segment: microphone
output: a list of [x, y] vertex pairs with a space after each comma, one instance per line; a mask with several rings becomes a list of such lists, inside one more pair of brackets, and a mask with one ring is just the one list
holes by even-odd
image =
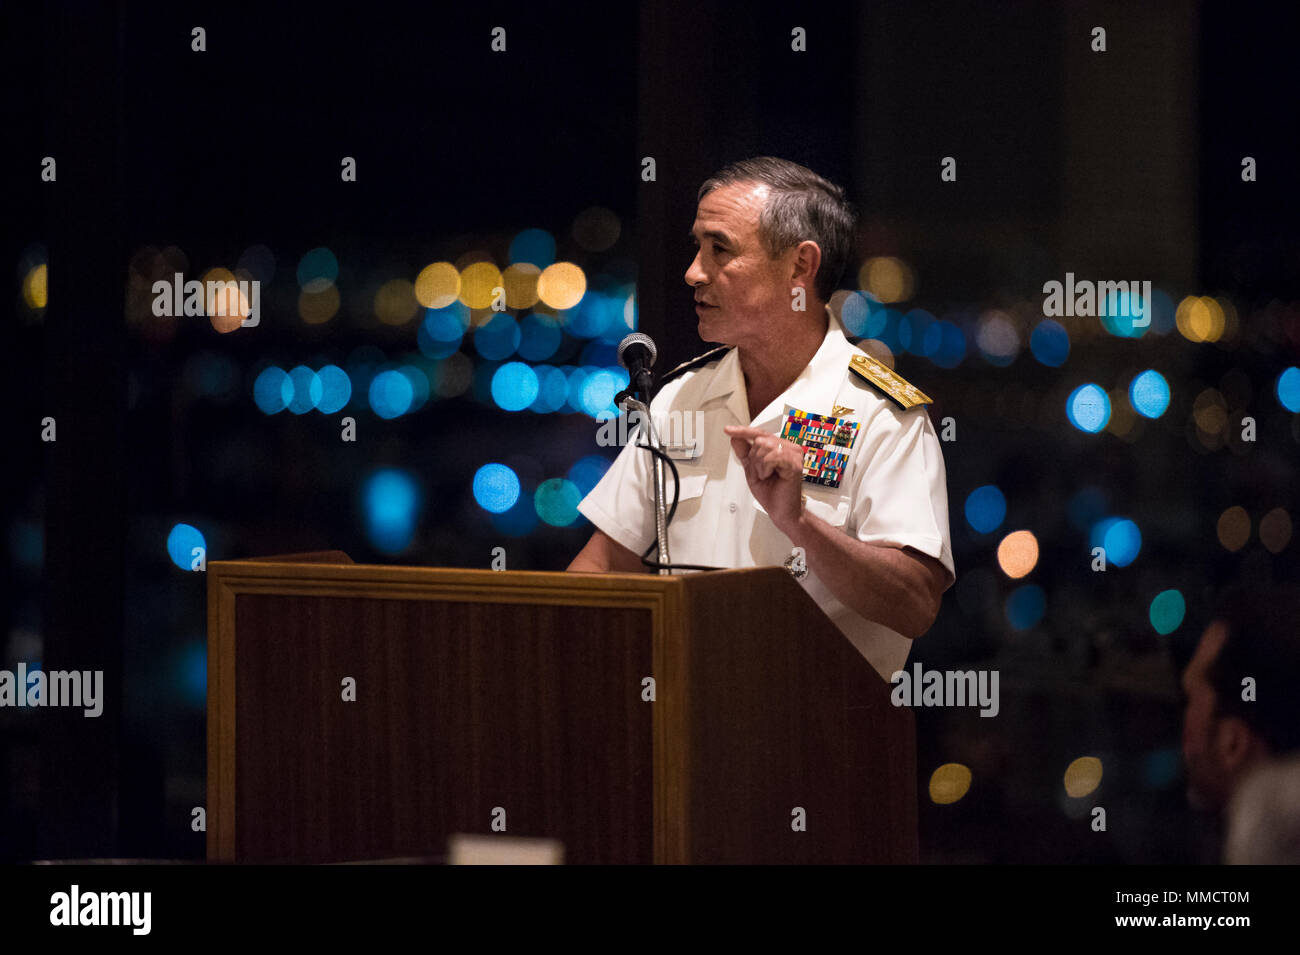
[[632, 332], [621, 341], [617, 353], [619, 363], [628, 370], [630, 382], [628, 391], [638, 391], [648, 399], [651, 382], [651, 371], [657, 356], [657, 349], [651, 337], [641, 332]]

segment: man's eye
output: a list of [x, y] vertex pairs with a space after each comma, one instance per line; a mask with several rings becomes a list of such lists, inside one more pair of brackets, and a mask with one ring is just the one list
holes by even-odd
[[713, 250], [715, 254], [724, 251], [723, 248], [716, 243], [713, 243]]

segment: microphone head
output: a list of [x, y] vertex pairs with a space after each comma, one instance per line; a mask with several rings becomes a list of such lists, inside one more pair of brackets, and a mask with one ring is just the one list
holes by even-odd
[[652, 367], [657, 357], [657, 349], [652, 339], [647, 335], [641, 332], [632, 332], [623, 339], [618, 346], [617, 355], [620, 364], [627, 369], [628, 363], [624, 356], [628, 349], [637, 346], [643, 346], [648, 352], [648, 359], [645, 363], [646, 368]]

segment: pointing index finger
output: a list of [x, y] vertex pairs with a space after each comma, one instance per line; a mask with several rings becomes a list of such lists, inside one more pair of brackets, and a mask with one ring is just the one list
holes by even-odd
[[769, 433], [762, 429], [752, 427], [731, 425], [724, 427], [724, 432], [734, 438], [741, 438], [752, 441], [756, 438]]

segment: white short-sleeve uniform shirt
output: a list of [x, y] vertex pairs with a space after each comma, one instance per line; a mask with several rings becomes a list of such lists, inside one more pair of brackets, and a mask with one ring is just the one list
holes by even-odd
[[[938, 439], [924, 405], [905, 410], [848, 368], [853, 355], [864, 354], [847, 340], [836, 318], [829, 317], [827, 334], [810, 363], [789, 387], [750, 422], [746, 390], [736, 348], [665, 383], [650, 405], [661, 441], [672, 444], [696, 443], [697, 457], [673, 455], [680, 477], [677, 512], [668, 529], [671, 563], [731, 568], [782, 565], [793, 555], [793, 544], [775, 525], [750, 492], [744, 471], [723, 429], [727, 425], [750, 425], [778, 435], [791, 410], [838, 417], [859, 424], [838, 488], [803, 482], [807, 510], [860, 541], [897, 547], [911, 547], [940, 561], [949, 573], [949, 587], [955, 577], [949, 533], [945, 467]], [[651, 455], [629, 439], [604, 477], [579, 505], [579, 511], [614, 541], [641, 555], [655, 539]], [[858, 615], [831, 594], [810, 564], [801, 585], [886, 681], [905, 665], [912, 641], [892, 630]], [[666, 470], [667, 506], [672, 501], [672, 475]]]

